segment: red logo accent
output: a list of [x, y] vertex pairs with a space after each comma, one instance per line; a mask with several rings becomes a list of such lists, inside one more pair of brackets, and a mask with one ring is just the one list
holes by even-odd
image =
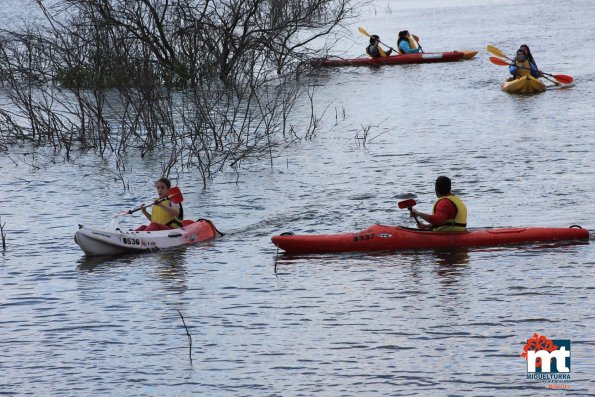
[[[559, 348], [552, 342], [552, 340], [543, 335], [539, 335], [538, 333], [534, 333], [533, 337], [527, 340], [527, 343], [525, 344], [521, 353], [521, 357], [525, 358], [527, 361], [527, 353], [529, 350], [537, 352], [541, 350], [545, 350], [551, 353]], [[536, 368], [541, 366], [541, 359], [537, 357], [536, 362]]]

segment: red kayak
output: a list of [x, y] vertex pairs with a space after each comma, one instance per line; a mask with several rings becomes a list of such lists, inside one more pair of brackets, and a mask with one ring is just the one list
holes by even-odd
[[487, 229], [458, 232], [434, 232], [395, 226], [388, 226], [376, 224], [358, 233], [348, 233], [325, 235], [302, 235], [284, 234], [272, 237], [272, 242], [278, 247], [291, 254], [318, 253], [361, 252], [426, 249], [447, 249], [471, 247], [495, 246], [513, 244], [566, 241], [589, 240], [589, 231], [580, 227], [560, 228], [509, 228]]
[[366, 57], [349, 59], [323, 59], [313, 60], [311, 64], [318, 66], [364, 66], [390, 64], [415, 64], [424, 63], [451, 62], [469, 59], [473, 58], [477, 53], [477, 51], [454, 51], [450, 52], [424, 53], [407, 54], [403, 54], [377, 58]]

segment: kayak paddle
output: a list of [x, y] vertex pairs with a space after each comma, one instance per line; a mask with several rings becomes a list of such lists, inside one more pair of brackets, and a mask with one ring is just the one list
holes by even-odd
[[[561, 83], [566, 84], [571, 84], [573, 81], [573, 77], [568, 75], [558, 74], [555, 75], [543, 72], [540, 72], [544, 75], [550, 76]], [[500, 66], [508, 66], [511, 64], [510, 63], [504, 60], [494, 57], [490, 57], [489, 60], [493, 63]], [[520, 67], [520, 68], [530, 70], [529, 68]]]
[[488, 52], [489, 52], [499, 57], [507, 59], [511, 61], [513, 60], [509, 58], [504, 54], [504, 53], [497, 48], [491, 45], [488, 45], [487, 48]]
[[411, 35], [416, 42], [422, 54], [423, 53], [424, 53], [423, 49], [419, 42], [419, 37], [417, 35], [413, 34]]
[[[358, 31], [364, 35], [368, 37], [372, 37], [371, 36], [364, 28], [360, 27], [358, 27]], [[382, 44], [390, 49], [394, 51], [398, 54], [398, 51], [397, 51], [393, 48], [390, 46], [389, 46], [381, 41], [378, 42], [381, 44]]]
[[[406, 208], [411, 212], [412, 207], [416, 205], [416, 201], [413, 199], [409, 199], [405, 200], [398, 202], [398, 206], [401, 210], [402, 209]], [[419, 228], [420, 224], [420, 223], [417, 217], [417, 216], [414, 215], [414, 218]]]
[[[489, 60], [493, 63], [500, 66], [509, 66], [511, 63], [499, 58], [494, 57], [490, 57]], [[543, 76], [546, 79], [552, 82], [557, 86], [560, 84], [556, 81], [554, 81], [545, 76]], [[532, 70], [529, 68], [527, 68], [519, 66], [517, 67], [528, 70]], [[546, 73], [540, 72], [544, 75]], [[490, 52], [494, 53], [496, 52], [492, 51]], [[491, 46], [488, 46], [488, 50], [489, 48]], [[492, 48], [493, 49], [497, 50], [498, 49]]]
[[[146, 208], [151, 206], [162, 202], [166, 200], [171, 200], [174, 204], [178, 204], [182, 203], [184, 199], [180, 188], [176, 186], [168, 189], [168, 193], [166, 197], [159, 199], [155, 201], [151, 204], [144, 206]], [[114, 218], [119, 216], [131, 214], [142, 209], [144, 207], [139, 207], [134, 209], [121, 212], [113, 216]]]
[[[573, 81], [573, 77], [566, 75], [553, 75], [545, 72], [541, 72], [544, 77], [551, 82], [551, 79], [547, 78], [546, 76], [550, 76], [561, 83], [566, 84], [571, 84]], [[487, 50], [491, 53], [499, 57], [507, 59], [512, 62], [513, 60], [505, 55], [502, 51], [492, 45], [488, 45]], [[505, 63], [499, 63], [504, 61], [497, 59], [499, 58], [490, 57], [490, 61], [495, 64], [503, 66], [509, 64]]]

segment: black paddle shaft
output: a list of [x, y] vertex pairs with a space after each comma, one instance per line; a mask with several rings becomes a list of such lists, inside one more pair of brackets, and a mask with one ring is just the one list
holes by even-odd
[[[157, 200], [156, 201], [149, 205], [144, 206], [144, 209], [145, 208], [149, 207], [153, 205], [157, 204], [169, 199], [169, 197], [167, 197]], [[142, 209], [143, 207], [139, 207], [135, 209], [133, 209], [128, 211], [128, 214], [131, 214]]]

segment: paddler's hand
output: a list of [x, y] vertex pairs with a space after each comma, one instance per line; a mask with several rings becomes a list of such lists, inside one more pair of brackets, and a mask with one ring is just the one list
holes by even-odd
[[416, 210], [412, 208], [410, 210], [410, 217], [414, 217], [418, 216], [418, 214], [417, 210]]
[[148, 215], [147, 209], [146, 211], [145, 203], [143, 203], [140, 205], [142, 213], [146, 215], [147, 213]]

